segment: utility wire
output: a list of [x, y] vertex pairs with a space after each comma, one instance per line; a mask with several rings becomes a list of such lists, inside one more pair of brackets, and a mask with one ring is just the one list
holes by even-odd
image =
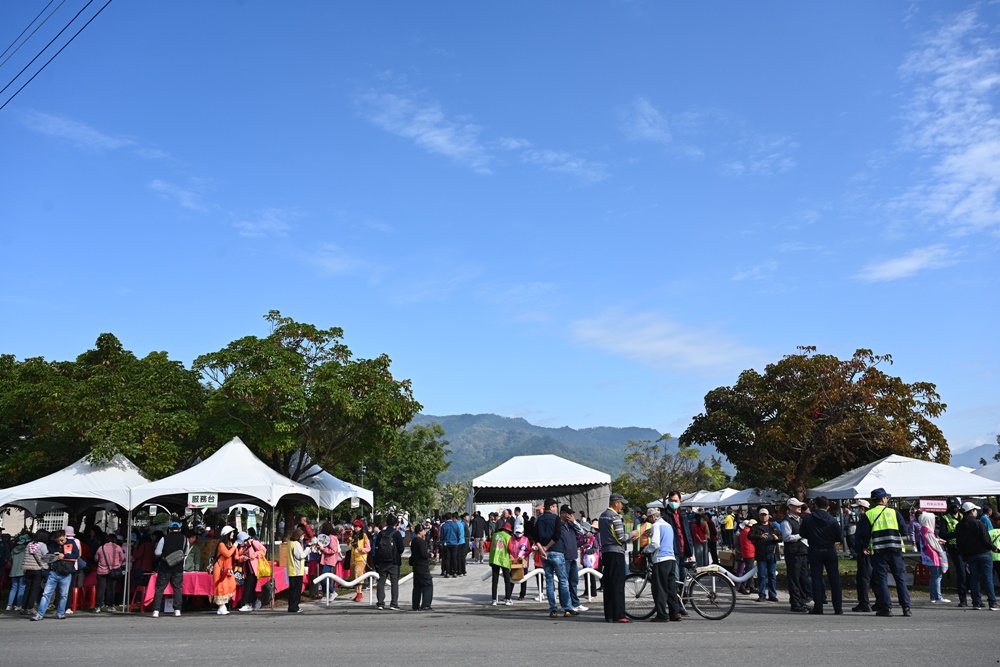
[[[49, 2], [39, 13], [26, 27], [15, 39], [1, 54], [0, 52], [0, 57], [6, 54], [21, 38], [27, 31], [42, 15], [55, 0], [50, 0]], [[50, 15], [46, 20], [51, 17], [51, 13]], [[33, 31], [32, 36], [35, 35]], [[2, 63], [0, 63], [0, 66], [2, 66]], [[63, 3], [60, 3], [60, 7], [61, 5]], [[37, 30], [39, 28], [36, 28], [36, 32]], [[58, 10], [58, 6], [56, 9]], [[53, 14], [55, 13], [53, 10]], [[30, 40], [30, 35], [29, 38]]]
[[[93, 2], [95, 0], [88, 0], [87, 4], [77, 12], [71, 21], [66, 24], [52, 40], [1, 90], [0, 88], [0, 94], [2, 94], [48, 49]], [[60, 49], [29, 78], [27, 82], [18, 89], [0, 108], [1, 110], [29, 83], [70, 43], [74, 40], [77, 35], [92, 22], [111, 1], [109, 1], [77, 31]]]

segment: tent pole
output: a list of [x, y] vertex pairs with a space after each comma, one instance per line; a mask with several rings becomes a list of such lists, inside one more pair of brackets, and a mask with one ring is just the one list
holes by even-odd
[[130, 613], [131, 608], [130, 601], [129, 590], [131, 570], [131, 544], [132, 522], [132, 511], [130, 507], [128, 511], [127, 528], [125, 539], [126, 546], [125, 551], [125, 575], [123, 581], [123, 609], [124, 613]]
[[[271, 508], [270, 535], [270, 539], [272, 550], [271, 557], [274, 557], [274, 551], [276, 542], [275, 529], [275, 522], [276, 506]], [[274, 600], [276, 592], [276, 587], [275, 582], [276, 572], [272, 572], [270, 602], [270, 610], [274, 612]]]

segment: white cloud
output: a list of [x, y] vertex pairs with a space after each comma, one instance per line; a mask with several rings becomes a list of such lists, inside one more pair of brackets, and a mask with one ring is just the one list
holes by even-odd
[[149, 188], [163, 197], [173, 201], [183, 208], [185, 208], [199, 212], [205, 212], [211, 208], [203, 202], [201, 194], [195, 190], [183, 187], [159, 179], [155, 179], [148, 184]]
[[798, 143], [789, 137], [764, 135], [744, 128], [734, 145], [740, 156], [722, 163], [722, 172], [735, 176], [751, 175], [768, 176], [789, 171], [797, 165], [793, 154], [799, 147]]
[[421, 102], [414, 98], [396, 94], [371, 91], [358, 96], [356, 100], [359, 110], [366, 119], [386, 131], [411, 140], [424, 150], [444, 156], [479, 173], [491, 173], [490, 164], [493, 157], [479, 139], [481, 128], [462, 119], [448, 117], [437, 103]]
[[150, 148], [139, 148], [135, 150], [135, 154], [144, 159], [162, 159], [167, 157], [170, 155], [162, 150]]
[[866, 282], [882, 282], [911, 277], [924, 270], [941, 268], [954, 264], [954, 255], [942, 244], [928, 247], [916, 249], [901, 257], [874, 262], [862, 269], [855, 277]]
[[537, 165], [549, 171], [564, 173], [580, 178], [581, 180], [593, 182], [604, 180], [608, 176], [605, 167], [602, 163], [591, 161], [568, 152], [555, 150], [531, 148], [523, 151], [520, 156], [524, 162]]
[[926, 36], [900, 67], [904, 80], [916, 84], [907, 110], [904, 147], [932, 160], [933, 165], [923, 181], [893, 202], [894, 206], [915, 210], [933, 221], [963, 232], [983, 230], [1000, 226], [1000, 118], [995, 102], [1000, 85], [1000, 40], [994, 26], [980, 20], [976, 9], [968, 9], [937, 32]]
[[596, 318], [578, 320], [572, 324], [573, 339], [579, 344], [599, 349], [627, 358], [640, 364], [666, 371], [730, 369], [738, 364], [744, 367], [759, 356], [758, 352], [712, 330], [698, 330], [684, 327], [673, 321], [653, 313], [646, 313], [630, 316], [620, 312], [610, 312]]
[[252, 219], [245, 219], [234, 222], [232, 226], [239, 230], [239, 235], [250, 238], [277, 237], [285, 237], [293, 228], [288, 219], [296, 217], [296, 212], [273, 208], [269, 208], [262, 211]]
[[622, 131], [629, 140], [651, 142], [665, 145], [671, 143], [672, 137], [667, 120], [659, 110], [647, 99], [638, 96], [629, 110], [621, 114]]
[[36, 111], [29, 111], [23, 114], [22, 122], [28, 128], [43, 135], [64, 139], [80, 148], [101, 152], [111, 151], [135, 145], [134, 140], [124, 137], [118, 137], [103, 133], [83, 123], [63, 117]]
[[776, 261], [767, 261], [747, 269], [742, 270], [736, 273], [732, 279], [733, 281], [754, 280], [763, 280], [778, 270], [778, 264]]
[[334, 244], [327, 243], [322, 245], [316, 253], [310, 258], [310, 262], [326, 273], [334, 275], [345, 275], [353, 273], [365, 267], [365, 262], [358, 258], [353, 256]]

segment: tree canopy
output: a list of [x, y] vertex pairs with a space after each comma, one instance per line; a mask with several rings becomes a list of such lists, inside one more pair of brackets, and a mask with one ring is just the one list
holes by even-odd
[[876, 355], [862, 348], [846, 361], [831, 355], [816, 354], [816, 347], [800, 347], [798, 352], [766, 366], [762, 374], [752, 369], [742, 372], [734, 386], [714, 388], [704, 397], [705, 412], [696, 416], [680, 438], [681, 445], [712, 444], [737, 467], [736, 482], [748, 486], [775, 488], [803, 498], [806, 488], [893, 453], [947, 464], [950, 458], [949, 446], [940, 430], [932, 421], [946, 410], [932, 382], [907, 383], [882, 371], [880, 366], [892, 364], [890, 355]]
[[649, 440], [629, 440], [624, 447], [624, 467], [622, 475], [614, 481], [613, 488], [624, 495], [633, 506], [644, 506], [653, 500], [665, 501], [670, 490], [689, 492], [701, 489], [712, 490], [723, 488], [730, 478], [722, 469], [722, 461], [714, 456], [707, 461], [696, 447], [681, 444], [676, 452], [671, 452], [667, 444], [671, 437], [670, 433], [662, 435], [655, 443]]

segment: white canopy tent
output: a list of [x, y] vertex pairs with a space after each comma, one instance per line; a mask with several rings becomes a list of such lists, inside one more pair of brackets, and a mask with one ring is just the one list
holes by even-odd
[[59, 471], [25, 484], [0, 490], [0, 507], [8, 505], [22, 508], [34, 514], [64, 507], [76, 511], [99, 505], [112, 503], [125, 509], [131, 508], [129, 496], [131, 488], [148, 483], [148, 479], [137, 466], [120, 453], [104, 464], [94, 466], [83, 458]]
[[896, 455], [891, 455], [882, 459], [850, 471], [808, 491], [807, 497], [825, 496], [834, 499], [868, 498], [874, 489], [882, 487], [893, 496], [899, 498], [913, 498], [925, 496], [984, 496], [1000, 494], [1000, 482], [988, 479], [981, 475], [966, 473], [947, 465]]
[[299, 483], [312, 489], [317, 495], [318, 502], [321, 507], [331, 510], [347, 500], [356, 497], [366, 502], [369, 506], [373, 507], [373, 492], [356, 485], [343, 481], [313, 464], [305, 473], [306, 477]]
[[133, 509], [154, 498], [185, 496], [190, 493], [209, 492], [261, 500], [269, 507], [275, 507], [281, 499], [288, 497], [315, 503], [319, 501], [319, 493], [278, 473], [258, 459], [237, 436], [202, 462], [190, 468], [163, 479], [134, 487], [131, 491], [131, 499], [129, 507]]
[[738, 489], [726, 488], [719, 490], [705, 493], [695, 499], [686, 502], [682, 502], [682, 506], [715, 507], [731, 504], [728, 499], [733, 496], [739, 493]]
[[725, 500], [724, 504], [728, 506], [757, 505], [771, 505], [783, 502], [788, 498], [788, 495], [772, 489], [761, 489], [749, 488], [728, 496]]
[[593, 469], [555, 455], [531, 455], [527, 456], [516, 456], [492, 470], [473, 480], [467, 504], [470, 508], [477, 503], [521, 501], [525, 498], [540, 499], [551, 497], [570, 505], [578, 512], [583, 511], [589, 517], [596, 517], [609, 505], [611, 478], [609, 474]]
[[971, 474], [981, 477], [988, 480], [996, 481], [1000, 481], [1000, 462], [996, 462], [973, 470]]

